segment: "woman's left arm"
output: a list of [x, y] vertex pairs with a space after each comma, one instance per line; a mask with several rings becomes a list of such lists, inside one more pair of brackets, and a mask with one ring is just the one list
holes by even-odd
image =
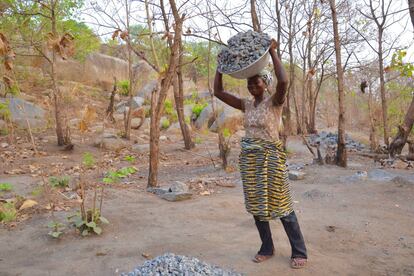
[[271, 45], [269, 51], [273, 63], [275, 74], [277, 79], [276, 92], [273, 94], [272, 99], [273, 105], [278, 106], [283, 104], [285, 100], [287, 91], [288, 83], [288, 78], [285, 70], [282, 63], [281, 62], [277, 55], [276, 50], [278, 46], [277, 42], [273, 39], [271, 41]]

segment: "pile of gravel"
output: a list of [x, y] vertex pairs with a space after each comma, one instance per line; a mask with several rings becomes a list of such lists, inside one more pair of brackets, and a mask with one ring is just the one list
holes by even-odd
[[143, 265], [136, 268], [131, 272], [122, 274], [120, 275], [125, 276], [162, 276], [166, 275], [195, 276], [203, 276], [207, 275], [218, 276], [239, 276], [243, 275], [232, 271], [227, 271], [220, 268], [216, 266], [211, 265], [201, 261], [196, 258], [189, 257], [177, 255], [171, 253], [167, 253], [150, 260], [146, 261]]
[[271, 42], [271, 38], [267, 34], [255, 32], [250, 30], [246, 32], [242, 32], [232, 37], [227, 41], [229, 47], [223, 47], [221, 51], [218, 55], [218, 68], [220, 72], [225, 73], [230, 73], [244, 68], [251, 64], [263, 56], [270, 46]]
[[[333, 146], [333, 147], [337, 146], [338, 136], [338, 134], [329, 132], [328, 132], [323, 131], [318, 134], [313, 134], [309, 136], [308, 140], [311, 145], [314, 146], [319, 142], [321, 146]], [[365, 149], [367, 147], [366, 146], [357, 141], [356, 141], [351, 138], [346, 133], [345, 138], [346, 148], [349, 150], [361, 151]]]

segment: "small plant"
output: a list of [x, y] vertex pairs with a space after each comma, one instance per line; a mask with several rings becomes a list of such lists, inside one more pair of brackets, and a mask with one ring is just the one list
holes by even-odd
[[17, 215], [17, 211], [14, 204], [15, 203], [9, 202], [5, 203], [4, 202], [1, 206], [0, 204], [0, 222], [11, 222], [15, 220], [16, 220]]
[[64, 228], [65, 230], [65, 225], [59, 222], [55, 221], [52, 221], [48, 223], [48, 227], [51, 229], [48, 234], [54, 238], [59, 238], [63, 233]]
[[85, 154], [84, 152], [83, 158], [83, 162], [82, 160], [83, 165], [87, 168], [90, 168], [94, 166], [96, 162], [94, 157], [90, 152], [86, 152]]
[[50, 177], [49, 179], [49, 183], [52, 187], [57, 188], [64, 188], [69, 186], [69, 184], [70, 178], [68, 176], [64, 176], [62, 177]]
[[84, 216], [79, 212], [73, 215], [68, 217], [68, 220], [72, 222], [75, 227], [79, 230], [82, 236], [86, 236], [90, 234], [91, 233], [95, 233], [99, 236], [102, 232], [102, 228], [100, 227], [101, 223], [108, 224], [110, 223], [107, 219], [100, 215], [100, 211], [97, 209], [89, 209]]
[[0, 191], [7, 192], [13, 190], [13, 185], [9, 183], [0, 183]]
[[130, 155], [126, 156], [125, 155], [124, 160], [130, 163], [135, 163], [136, 159], [134, 156], [128, 156]]
[[129, 94], [129, 89], [130, 85], [129, 80], [122, 80], [117, 82], [117, 87], [119, 87], [120, 94], [126, 96], [130, 95]]
[[198, 117], [206, 106], [209, 104], [206, 103], [198, 103], [194, 105], [192, 109], [192, 113], [196, 116], [197, 119]]
[[195, 137], [194, 143], [195, 142], [197, 144], [201, 144], [202, 143], [202, 139], [199, 137]]
[[164, 103], [164, 112], [166, 115], [170, 115], [174, 114], [174, 110], [172, 101], [168, 99], [166, 99]]
[[185, 116], [185, 122], [186, 124], [190, 124], [191, 120], [189, 116]]
[[170, 120], [169, 122], [168, 118], [164, 118], [161, 123], [161, 128], [164, 129], [168, 129], [170, 125]]
[[10, 119], [11, 115], [11, 113], [9, 107], [9, 103], [7, 102], [3, 102], [5, 103], [0, 102], [0, 118], [5, 119], [3, 120], [7, 120]]
[[112, 171], [108, 172], [106, 176], [103, 178], [103, 182], [107, 184], [109, 184], [117, 182], [122, 178], [125, 178], [138, 171], [137, 170], [135, 167], [125, 167], [116, 171]]
[[230, 130], [228, 128], [224, 128], [222, 131], [223, 137], [226, 138], [230, 138], [231, 134]]
[[36, 187], [31, 191], [31, 195], [36, 196], [37, 196], [41, 195], [44, 191], [44, 190], [43, 186], [38, 186]]

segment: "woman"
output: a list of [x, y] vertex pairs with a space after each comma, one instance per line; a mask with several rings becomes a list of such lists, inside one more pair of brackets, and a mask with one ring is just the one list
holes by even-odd
[[301, 268], [305, 266], [307, 261], [307, 255], [304, 240], [295, 214], [293, 210], [286, 170], [286, 154], [279, 139], [279, 131], [281, 123], [282, 108], [285, 101], [288, 79], [282, 64], [276, 53], [277, 42], [272, 39], [269, 51], [272, 60], [277, 81], [276, 92], [270, 96], [266, 92], [271, 83], [271, 74], [265, 70], [247, 80], [247, 87], [253, 99], [241, 99], [223, 90], [222, 74], [216, 70], [214, 85], [214, 95], [225, 103], [244, 112], [244, 123], [246, 134], [241, 143], [241, 151], [239, 161], [246, 207], [247, 211], [253, 215], [262, 243], [261, 247], [253, 261], [259, 263], [271, 258], [274, 254], [274, 250], [269, 221], [277, 218], [281, 220], [290, 242], [292, 248], [291, 263], [291, 268]]

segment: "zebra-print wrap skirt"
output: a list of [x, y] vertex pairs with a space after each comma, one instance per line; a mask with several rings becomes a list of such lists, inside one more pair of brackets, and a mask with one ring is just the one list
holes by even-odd
[[266, 221], [287, 216], [293, 211], [292, 202], [288, 180], [286, 166], [286, 154], [283, 148], [281, 141], [269, 141], [258, 138], [245, 138], [241, 139], [241, 152], [239, 158], [239, 164], [243, 186], [246, 210], [251, 214], [258, 217], [262, 221]]

